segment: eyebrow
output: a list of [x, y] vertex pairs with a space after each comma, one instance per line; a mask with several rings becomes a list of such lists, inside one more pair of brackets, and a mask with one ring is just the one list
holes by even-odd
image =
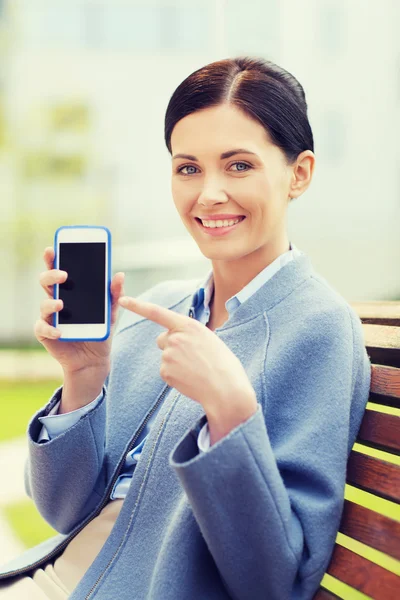
[[[230, 150], [221, 154], [220, 157], [221, 160], [228, 158], [236, 154], [247, 154], [257, 156], [255, 153], [250, 151], [246, 149], [238, 148], [240, 149], [236, 149]], [[178, 158], [182, 158], [195, 161], [198, 161], [198, 158], [193, 155], [185, 154], [177, 154], [173, 156], [173, 160]]]

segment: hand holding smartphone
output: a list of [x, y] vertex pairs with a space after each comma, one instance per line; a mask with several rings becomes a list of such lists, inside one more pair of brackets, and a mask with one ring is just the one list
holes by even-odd
[[[104, 268], [104, 282], [100, 299], [84, 286], [85, 298], [81, 297], [81, 301], [87, 302], [89, 306], [85, 307], [85, 311], [90, 310], [90, 302], [97, 302], [96, 314], [98, 314], [104, 291], [104, 319], [99, 323], [71, 323], [74, 319], [79, 320], [82, 316], [73, 317], [72, 309], [65, 305], [71, 312], [71, 318], [67, 317], [67, 324], [61, 323], [64, 319], [55, 318], [53, 313], [60, 313], [64, 307], [64, 302], [56, 291], [62, 284], [67, 282], [69, 274], [62, 274], [58, 267], [60, 261], [56, 262], [56, 249], [47, 246], [44, 253], [44, 259], [47, 269], [40, 274], [40, 283], [48, 297], [42, 301], [40, 308], [40, 318], [35, 322], [34, 332], [37, 339], [46, 349], [62, 366], [66, 380], [75, 382], [79, 380], [84, 382], [86, 394], [76, 396], [82, 406], [93, 399], [94, 387], [98, 386], [99, 382], [103, 383], [110, 369], [110, 358], [112, 337], [119, 310], [118, 299], [123, 295], [124, 273], [119, 272], [114, 276], [109, 284], [110, 265], [106, 273], [105, 263], [101, 262]], [[103, 340], [86, 341], [88, 329], [84, 327], [83, 335], [76, 335], [77, 331], [72, 332], [76, 340], [69, 339], [67, 343], [59, 343], [62, 335], [65, 341], [71, 331], [65, 328], [72, 324], [74, 328], [93, 325], [102, 327], [99, 337], [104, 338], [103, 333], [107, 331], [108, 327], [106, 318], [108, 307], [110, 308], [110, 324], [108, 336]], [[89, 262], [84, 263], [84, 254], [79, 255], [84, 271], [89, 271]], [[82, 289], [73, 284], [71, 292], [81, 295]], [[83, 239], [67, 242], [64, 237], [64, 243], [85, 243]], [[58, 236], [58, 243], [63, 242], [63, 238]], [[109, 293], [110, 303], [107, 307], [107, 297]], [[77, 297], [71, 306], [75, 307]], [[72, 276], [71, 281], [76, 284], [77, 280], [74, 280]], [[69, 265], [73, 269], [73, 261]], [[66, 264], [61, 259], [61, 265]], [[87, 238], [86, 243], [91, 243]], [[83, 399], [87, 396], [87, 402]], [[60, 247], [58, 255], [60, 258]], [[108, 249], [105, 256], [108, 256]]]
[[104, 341], [110, 335], [111, 307], [110, 278], [111, 264], [111, 234], [108, 228], [97, 226], [62, 226], [55, 232], [55, 268], [68, 272], [67, 280], [54, 286], [54, 298], [63, 300], [63, 307], [60, 312], [55, 312], [53, 325], [61, 331], [60, 341]]

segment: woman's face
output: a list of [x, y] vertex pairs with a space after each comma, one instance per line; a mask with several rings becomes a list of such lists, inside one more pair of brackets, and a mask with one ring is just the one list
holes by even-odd
[[[269, 141], [267, 133], [262, 125], [231, 105], [220, 105], [190, 114], [179, 121], [174, 128], [171, 137], [172, 159], [172, 193], [174, 202], [184, 224], [204, 255], [211, 259], [224, 259], [235, 260], [265, 248], [266, 256], [278, 249], [282, 252], [288, 248], [286, 229], [286, 214], [291, 183], [293, 179], [293, 168], [286, 165], [283, 152]], [[204, 227], [200, 221], [218, 215], [231, 215], [243, 219], [232, 227], [216, 228]]]

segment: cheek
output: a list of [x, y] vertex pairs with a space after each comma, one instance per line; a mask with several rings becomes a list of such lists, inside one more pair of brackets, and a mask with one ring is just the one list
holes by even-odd
[[241, 200], [238, 198], [238, 203], [242, 205], [249, 215], [258, 220], [261, 218], [265, 217], [265, 215], [268, 211], [268, 196], [265, 190], [260, 189], [256, 190], [248, 190], [247, 193], [243, 194]]
[[188, 213], [192, 211], [194, 202], [196, 201], [196, 192], [193, 188], [193, 186], [188, 186], [181, 182], [176, 181], [172, 181], [171, 188], [172, 195], [175, 206], [181, 216], [183, 216]]
[[277, 194], [273, 184], [270, 180], [264, 177], [255, 179], [245, 188], [241, 192], [242, 204], [249, 212], [259, 219], [268, 219], [271, 214], [274, 210], [274, 205], [276, 201]]
[[271, 194], [271, 183], [263, 176], [259, 175], [252, 177], [244, 178], [236, 188], [237, 189], [232, 190], [232, 195], [237, 198], [238, 201], [242, 200], [248, 205], [256, 209], [258, 207], [262, 204], [266, 203]]
[[174, 179], [172, 179], [171, 184], [171, 191], [172, 195], [175, 205], [177, 205], [180, 196], [178, 187], [174, 181]]
[[186, 196], [175, 189], [176, 190], [172, 190], [172, 194], [175, 207], [181, 217], [184, 217], [191, 209], [191, 204], [187, 197]]
[[180, 210], [180, 208], [184, 200], [184, 196], [182, 193], [181, 187], [173, 180], [171, 184], [171, 191], [174, 203], [177, 209]]

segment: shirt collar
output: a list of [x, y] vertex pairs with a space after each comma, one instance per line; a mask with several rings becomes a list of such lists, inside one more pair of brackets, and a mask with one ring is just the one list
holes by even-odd
[[[266, 276], [270, 277], [282, 266], [291, 259], [303, 253], [291, 242], [289, 242], [289, 250], [279, 256], [265, 268], [243, 288], [235, 295], [228, 299], [225, 304], [228, 314], [230, 314], [251, 295], [252, 291], [256, 291], [262, 284], [266, 280]], [[195, 293], [193, 299], [192, 307], [196, 312], [202, 305], [205, 311], [209, 311], [209, 305], [213, 294], [214, 288], [213, 270], [211, 269]], [[259, 281], [260, 286], [256, 285]]]

